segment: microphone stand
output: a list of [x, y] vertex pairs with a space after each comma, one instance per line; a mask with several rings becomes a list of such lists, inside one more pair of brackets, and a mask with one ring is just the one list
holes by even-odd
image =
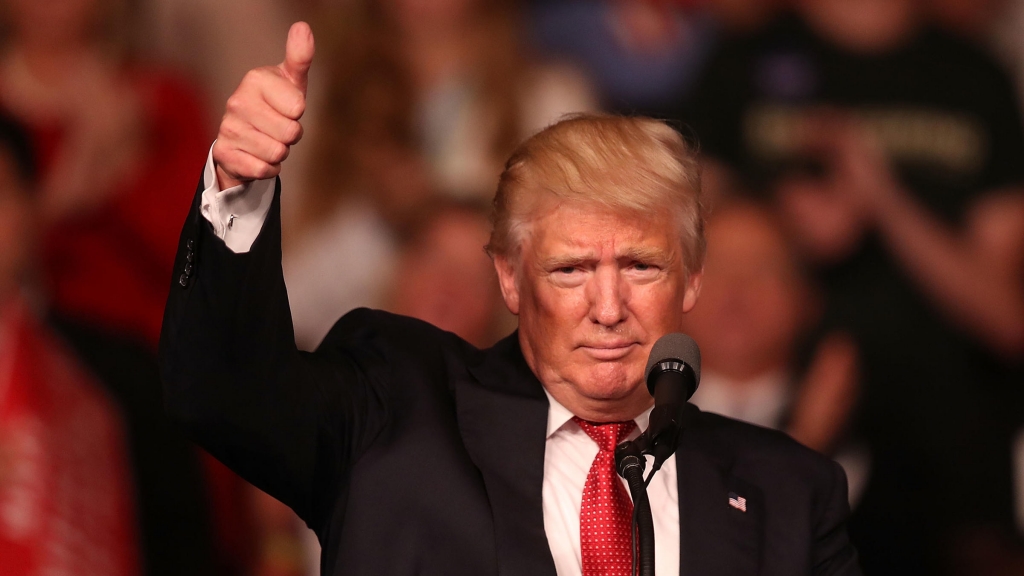
[[[649, 426], [640, 436], [633, 440], [620, 443], [615, 449], [615, 463], [618, 474], [626, 480], [634, 505], [632, 532], [635, 538], [632, 548], [634, 556], [633, 573], [642, 576], [655, 576], [655, 549], [653, 516], [646, 488], [653, 476], [676, 450], [682, 429], [681, 415], [682, 411], [677, 398], [673, 396], [662, 406], [656, 405], [652, 412]], [[654, 460], [650, 474], [645, 481], [643, 476], [646, 466], [646, 455], [652, 455]], [[680, 404], [685, 405], [685, 400]]]
[[[626, 479], [633, 502], [633, 518], [631, 530], [633, 537], [631, 548], [633, 556], [633, 573], [642, 576], [655, 576], [655, 550], [653, 517], [643, 475], [646, 465], [644, 453], [638, 446], [636, 441], [628, 441], [617, 445], [615, 452], [615, 462], [619, 475]], [[639, 562], [636, 560], [639, 548]]]
[[[690, 337], [680, 333], [664, 335], [653, 346], [645, 373], [647, 387], [654, 400], [647, 429], [634, 440], [621, 443], [615, 448], [615, 463], [618, 474], [626, 480], [633, 501], [632, 542], [632, 575], [655, 576], [655, 544], [652, 512], [646, 488], [653, 476], [676, 451], [683, 428], [687, 403], [699, 384], [700, 354], [697, 345]], [[653, 455], [652, 470], [645, 481], [646, 455]]]

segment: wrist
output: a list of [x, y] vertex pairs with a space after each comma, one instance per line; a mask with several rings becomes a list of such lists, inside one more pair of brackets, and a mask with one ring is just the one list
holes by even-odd
[[233, 177], [223, 170], [220, 165], [215, 166], [219, 190], [226, 190], [243, 184], [243, 182]]

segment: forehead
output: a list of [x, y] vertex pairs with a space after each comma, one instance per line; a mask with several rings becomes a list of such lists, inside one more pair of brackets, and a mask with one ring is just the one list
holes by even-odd
[[681, 249], [681, 238], [676, 221], [668, 212], [649, 214], [643, 214], [606, 207], [576, 203], [552, 206], [535, 214], [528, 224], [524, 240], [524, 254], [537, 258], [566, 255], [585, 257], [658, 256], [669, 259], [676, 257]]

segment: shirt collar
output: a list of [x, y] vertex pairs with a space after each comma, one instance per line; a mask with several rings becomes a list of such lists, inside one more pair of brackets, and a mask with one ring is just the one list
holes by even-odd
[[[549, 403], [549, 407], [546, 438], [550, 439], [552, 436], [570, 422], [574, 416], [567, 408], [562, 405], [544, 388], [544, 392], [548, 399]], [[653, 405], [634, 419], [637, 425], [637, 430], [642, 431], [647, 429]]]

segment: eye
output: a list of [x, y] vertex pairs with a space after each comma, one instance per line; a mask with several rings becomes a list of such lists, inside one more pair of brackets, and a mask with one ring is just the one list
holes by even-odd
[[629, 266], [634, 270], [640, 272], [657, 271], [660, 267], [655, 264], [650, 263], [646, 262], [635, 261]]
[[570, 274], [576, 271], [576, 268], [572, 266], [564, 266], [557, 269], [557, 272], [564, 274]]

